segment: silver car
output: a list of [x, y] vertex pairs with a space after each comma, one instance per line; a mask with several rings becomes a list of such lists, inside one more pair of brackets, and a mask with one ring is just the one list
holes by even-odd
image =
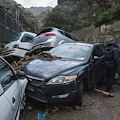
[[8, 44], [6, 44], [3, 50], [1, 55], [2, 57], [15, 56], [20, 57], [24, 57], [27, 52], [29, 52], [32, 46], [31, 43], [32, 45], [32, 40], [36, 35], [36, 34], [29, 32], [22, 32], [17, 34], [12, 38], [11, 38]]
[[25, 95], [25, 89], [28, 81], [27, 80], [25, 77], [24, 71], [23, 73], [22, 71], [16, 72], [10, 65], [10, 64], [1, 57], [0, 58], [0, 120], [19, 120], [20, 112], [20, 111], [24, 109], [25, 105], [26, 98]]
[[73, 36], [66, 32], [60, 29], [52, 27], [47, 27], [49, 28], [46, 28], [39, 32], [35, 38], [33, 39], [32, 43], [32, 47], [31, 52], [39, 49], [49, 49], [57, 46], [63, 43], [70, 43], [75, 41], [73, 40], [76, 40]]

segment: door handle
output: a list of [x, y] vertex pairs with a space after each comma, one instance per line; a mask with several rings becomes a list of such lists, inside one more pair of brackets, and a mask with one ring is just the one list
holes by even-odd
[[15, 102], [15, 98], [13, 96], [12, 99], [13, 105]]

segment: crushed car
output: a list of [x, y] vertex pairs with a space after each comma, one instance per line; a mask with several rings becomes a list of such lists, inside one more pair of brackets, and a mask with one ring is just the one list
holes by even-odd
[[29, 52], [32, 46], [32, 39], [37, 35], [35, 33], [27, 32], [21, 32], [17, 34], [8, 41], [10, 42], [6, 44], [2, 51], [1, 56], [5, 58], [6, 57], [15, 56], [20, 57], [24, 57], [27, 52]]
[[63, 43], [70, 43], [75, 41], [76, 40], [77, 40], [75, 37], [64, 31], [60, 29], [53, 27], [50, 27], [46, 28], [40, 31], [37, 35], [33, 40], [32, 43], [32, 47], [31, 52], [34, 52], [40, 49], [47, 50], [48, 50], [59, 45]]
[[104, 53], [105, 47], [103, 44], [99, 43], [65, 43], [63, 44], [58, 46], [50, 50], [49, 53], [53, 56], [57, 56], [52, 58], [50, 57], [46, 58], [44, 57], [35, 59], [25, 65], [22, 69], [26, 74], [27, 75], [28, 83], [26, 90], [27, 96], [38, 101], [50, 104], [64, 104], [71, 103], [81, 105], [82, 103], [82, 98], [83, 90], [87, 90], [103, 79], [106, 75], [104, 60]]
[[27, 80], [24, 72], [22, 71], [20, 71], [16, 72], [9, 63], [0, 56], [0, 119], [3, 120], [19, 120], [20, 112], [21, 111], [24, 109], [26, 101], [26, 97], [25, 90], [28, 80]]

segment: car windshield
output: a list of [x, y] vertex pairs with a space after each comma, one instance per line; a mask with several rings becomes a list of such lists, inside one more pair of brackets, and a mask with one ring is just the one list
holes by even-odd
[[10, 39], [9, 42], [16, 41], [21, 37], [22, 33], [19, 33], [17, 34]]
[[83, 61], [87, 59], [90, 52], [91, 47], [89, 46], [82, 45], [78, 45], [74, 44], [70, 45], [62, 44], [64, 45], [61, 45], [57, 47], [50, 50], [49, 53], [51, 53], [51, 55], [55, 55], [60, 57], [63, 58], [76, 60]]

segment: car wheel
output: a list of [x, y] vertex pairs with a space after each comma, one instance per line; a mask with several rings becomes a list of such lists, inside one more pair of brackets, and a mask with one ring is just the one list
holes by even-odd
[[23, 97], [21, 103], [20, 110], [23, 111], [25, 107], [26, 103], [26, 94], [24, 92]]
[[80, 105], [81, 106], [82, 105], [82, 101], [83, 89], [83, 82], [81, 82], [78, 88], [77, 93], [75, 99], [75, 103], [76, 105]]

